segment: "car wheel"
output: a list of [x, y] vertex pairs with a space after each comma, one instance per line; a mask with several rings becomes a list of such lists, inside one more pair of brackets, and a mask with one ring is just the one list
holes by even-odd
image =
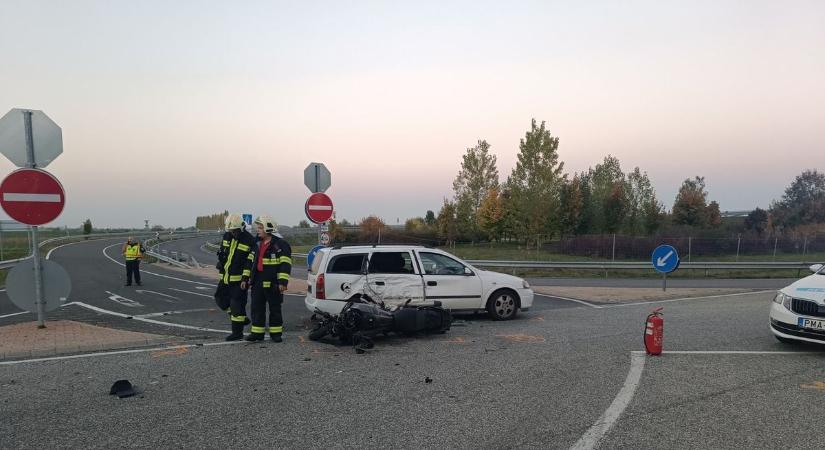
[[798, 342], [794, 340], [782, 337], [778, 336], [779, 335], [774, 335], [775, 338], [780, 342], [784, 344], [795, 344]]
[[508, 320], [514, 318], [518, 309], [518, 297], [516, 293], [510, 290], [500, 290], [495, 292], [490, 298], [487, 308], [488, 311], [494, 320]]

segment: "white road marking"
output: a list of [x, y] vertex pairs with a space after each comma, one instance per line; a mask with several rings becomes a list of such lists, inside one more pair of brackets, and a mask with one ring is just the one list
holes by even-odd
[[188, 291], [174, 288], [167, 288], [169, 289], [177, 292], [186, 293], [199, 296], [210, 298], [215, 298], [211, 295], [208, 295], [197, 292]]
[[130, 318], [133, 320], [165, 326], [201, 331], [220, 333], [229, 333], [229, 330], [220, 330], [202, 327], [192, 326], [149, 319], [138, 316], [134, 316], [113, 311], [108, 310], [84, 303], [75, 301], [66, 305], [72, 304], [76, 305], [104, 314], [106, 314], [124, 318]]
[[645, 355], [636, 352], [632, 352], [630, 369], [623, 386], [609, 407], [602, 415], [588, 430], [571, 448], [576, 450], [593, 449], [597, 447], [599, 443], [618, 419], [631, 401], [639, 384], [644, 366], [645, 362]]
[[133, 317], [145, 318], [156, 317], [177, 314], [184, 314], [194, 312], [199, 312], [218, 311], [214, 308], [199, 308], [201, 309], [196, 309], [178, 310], [161, 312], [155, 313], [144, 314], [137, 316]]
[[634, 306], [664, 303], [678, 302], [692, 300], [702, 300], [719, 298], [740, 296], [753, 295], [777, 292], [774, 290], [765, 290], [761, 291], [757, 291], [725, 294], [707, 296], [693, 297], [677, 298], [675, 299], [659, 300], [644, 302], [638, 302], [619, 304], [603, 305], [602, 308], [616, 308]]
[[[663, 354], [684, 355], [825, 355], [825, 351], [821, 352], [786, 351], [663, 351]], [[644, 355], [645, 351], [634, 351], [631, 353]]]
[[175, 303], [170, 300], [166, 300], [168, 299], [181, 300], [177, 297], [176, 297], [166, 294], [163, 293], [150, 290], [143, 290], [139, 289], [135, 291], [135, 292], [143, 294], [153, 294], [164, 297], [167, 297], [159, 299], [170, 303]]
[[571, 298], [557, 296], [553, 295], [541, 294], [533, 294], [536, 296], [548, 298], [553, 299], [558, 299], [577, 303], [585, 305], [592, 308], [599, 309], [605, 307], [600, 305], [595, 305], [582, 300]]
[[[211, 286], [214, 284], [195, 281], [166, 275], [160, 274], [145, 270], [141, 270], [141, 274], [146, 273], [160, 277], [171, 279], [178, 281], [202, 285], [207, 286]], [[103, 249], [103, 255], [110, 260], [115, 263], [121, 266], [125, 266], [125, 264], [120, 262], [109, 256], [106, 252], [109, 248], [122, 244], [114, 244]]]
[[165, 346], [149, 348], [103, 352], [73, 355], [38, 358], [24, 360], [8, 361], [0, 361], [0, 365], [15, 365], [19, 364], [63, 360], [78, 359], [117, 355], [142, 353], [158, 351], [163, 351], [181, 349], [186, 349], [200, 347], [212, 347], [244, 343], [246, 341], [234, 341], [230, 342], [216, 342], [200, 344], [193, 344], [170, 346]]
[[4, 315], [0, 316], [0, 319], [11, 317], [28, 313], [28, 311], [21, 311], [23, 312], [18, 312]]
[[104, 291], [110, 295], [108, 298], [111, 300], [116, 302], [124, 306], [131, 307], [142, 307], [143, 305], [133, 300], [124, 297], [118, 294], [113, 293], [109, 291]]
[[55, 250], [71, 245], [76, 244], [83, 242], [87, 242], [85, 241], [82, 241], [78, 242], [72, 242], [60, 245], [49, 250], [46, 255], [45, 259], [49, 260], [52, 254]]
[[204, 290], [211, 290], [214, 288], [210, 287], [200, 286], [196, 286], [195, 289]]
[[45, 194], [23, 193], [3, 193], [3, 200], [7, 202], [33, 202], [56, 203], [61, 203], [61, 194]]

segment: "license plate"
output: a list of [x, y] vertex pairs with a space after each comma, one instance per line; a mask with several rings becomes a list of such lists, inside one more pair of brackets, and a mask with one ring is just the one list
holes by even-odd
[[825, 331], [825, 320], [820, 320], [805, 318], [798, 318], [798, 326], [802, 328], [818, 330]]

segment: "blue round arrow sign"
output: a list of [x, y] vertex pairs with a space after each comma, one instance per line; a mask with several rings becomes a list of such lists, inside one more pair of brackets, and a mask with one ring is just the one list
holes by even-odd
[[309, 269], [311, 269], [312, 265], [313, 262], [316, 255], [321, 249], [326, 248], [326, 246], [322, 245], [317, 245], [310, 250], [307, 255], [307, 264]]
[[667, 245], [660, 245], [653, 251], [652, 258], [652, 263], [655, 270], [661, 273], [670, 273], [676, 270], [679, 266], [680, 261], [677, 250], [673, 246]]

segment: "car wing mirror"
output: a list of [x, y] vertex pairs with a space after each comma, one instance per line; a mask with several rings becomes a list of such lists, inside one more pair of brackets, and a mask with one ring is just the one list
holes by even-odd
[[474, 275], [474, 272], [470, 269], [466, 267], [464, 269], [464, 275], [469, 276], [470, 276]]

